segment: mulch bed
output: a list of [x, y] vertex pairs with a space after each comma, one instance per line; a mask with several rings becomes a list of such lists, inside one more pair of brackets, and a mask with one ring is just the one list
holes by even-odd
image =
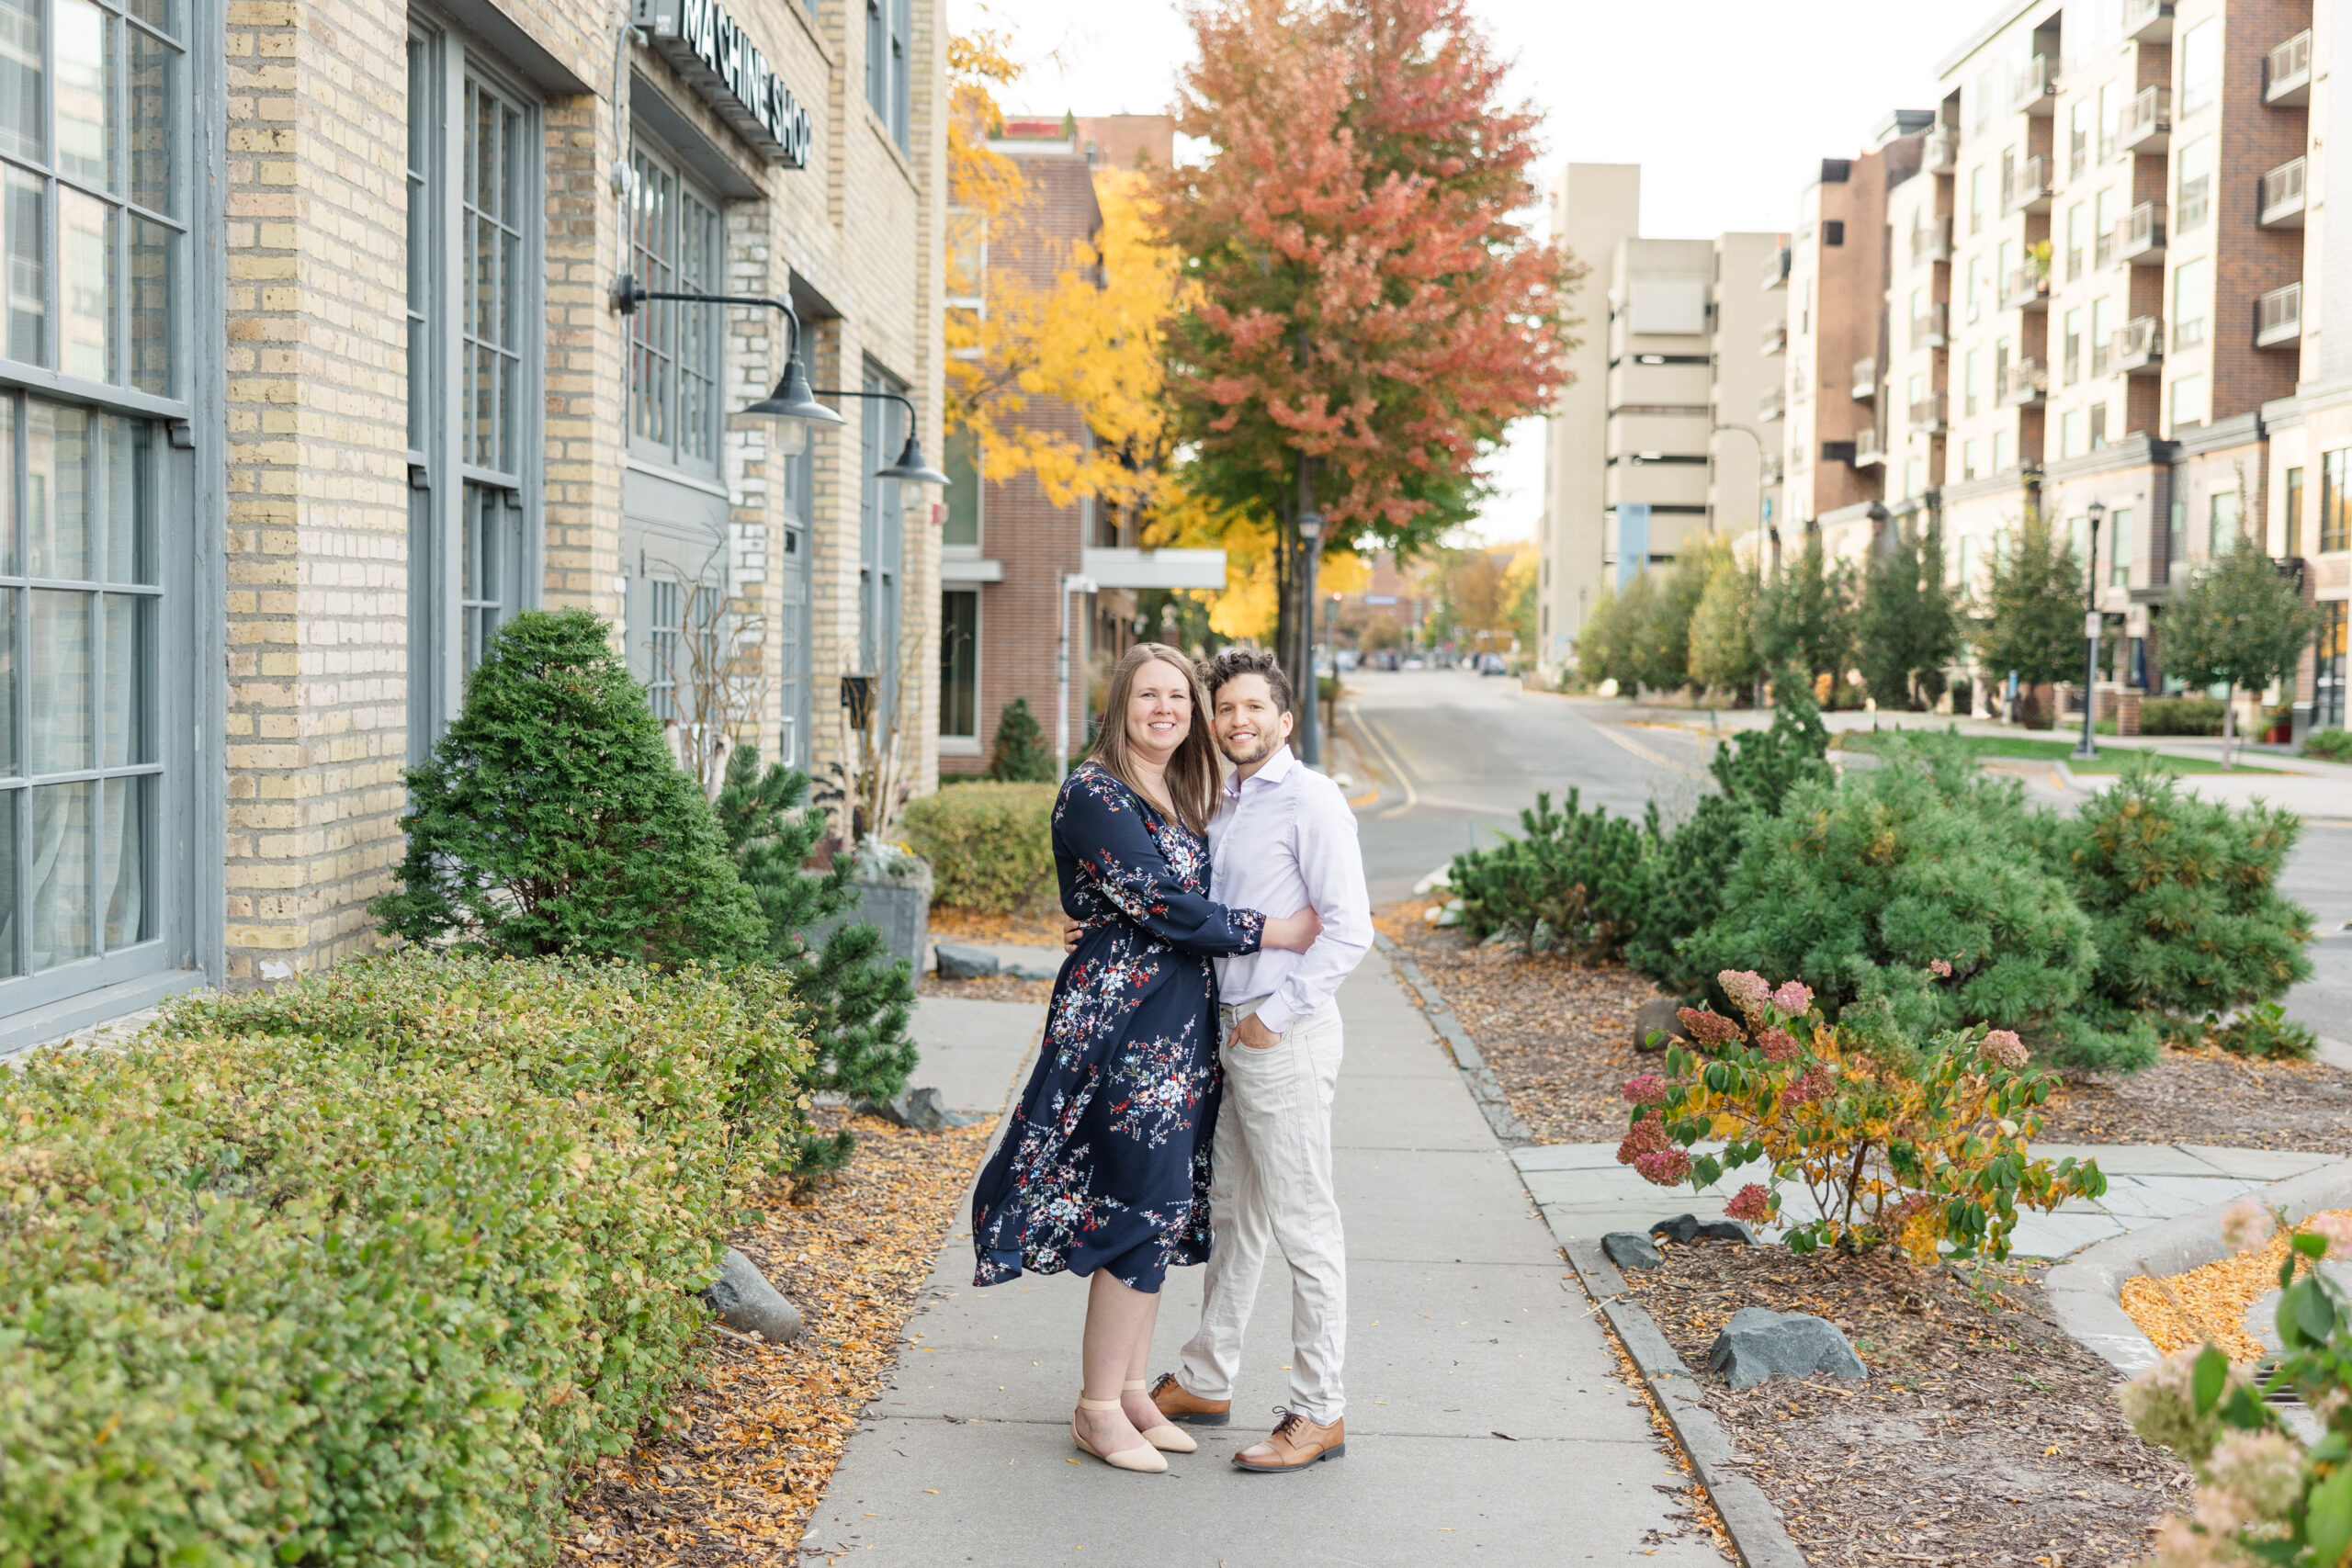
[[[2133, 1434], [2112, 1396], [2114, 1371], [2045, 1314], [2037, 1268], [1987, 1267], [1979, 1288], [1951, 1269], [1919, 1271], [1895, 1257], [1800, 1257], [1778, 1247], [1665, 1246], [1662, 1268], [1625, 1272], [1627, 1283], [1679, 1353], [1799, 1547], [1813, 1564], [2124, 1563], [2146, 1555], [2156, 1521], [2188, 1498], [2187, 1468]], [[1818, 1314], [1843, 1327], [1871, 1372], [1864, 1384], [1779, 1377], [1740, 1393], [1702, 1373], [1710, 1343], [1733, 1313], [1747, 1305]]]
[[566, 1561], [657, 1565], [781, 1564], [794, 1561], [801, 1534], [864, 1408], [894, 1365], [900, 1334], [994, 1129], [985, 1126], [922, 1134], [874, 1118], [829, 1110], [816, 1113], [821, 1127], [851, 1126], [860, 1142], [846, 1170], [809, 1192], [774, 1192], [765, 1216], [729, 1238], [802, 1310], [805, 1328], [793, 1344], [772, 1348], [714, 1325], [701, 1346], [700, 1377], [630, 1454], [605, 1460], [575, 1482], [568, 1536], [557, 1542]]
[[2041, 1139], [2052, 1143], [2182, 1143], [2352, 1154], [2352, 1075], [2319, 1062], [2254, 1061], [2205, 1048], [2170, 1052], [2141, 1075], [2113, 1077], [2088, 1076], [2073, 1078], [2045, 1110]]
[[1024, 980], [1001, 976], [977, 979], [943, 979], [929, 974], [922, 976], [918, 991], [921, 996], [1032, 1003], [1042, 1006], [1050, 1001], [1054, 982], [1047, 980]]

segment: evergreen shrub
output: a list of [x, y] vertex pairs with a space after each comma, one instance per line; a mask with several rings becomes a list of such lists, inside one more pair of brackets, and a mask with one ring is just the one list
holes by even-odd
[[1035, 902], [1056, 874], [1050, 832], [1056, 785], [984, 782], [910, 801], [901, 822], [910, 845], [931, 864], [935, 881], [934, 902], [952, 908], [1006, 914]]
[[802, 1113], [807, 1053], [772, 976], [720, 977], [567, 961], [503, 961], [410, 952], [260, 994], [177, 1005], [158, 1030], [121, 1051], [40, 1054], [0, 1079], [0, 1559], [68, 1565], [301, 1562], [494, 1568], [544, 1561], [570, 1472], [627, 1445], [673, 1393], [707, 1310], [699, 1300], [752, 1174], [774, 1164]]
[[2312, 731], [2307, 735], [2300, 750], [2303, 756], [2338, 762], [2352, 762], [2352, 730], [2336, 728]]
[[2148, 736], [2218, 736], [2222, 733], [2224, 705], [2221, 700], [2199, 694], [2171, 697], [2152, 697], [2143, 701], [2140, 711], [2139, 733]]
[[1051, 784], [1056, 782], [1052, 753], [1025, 697], [1016, 697], [1001, 711], [987, 777], [999, 782]]
[[1578, 791], [1571, 788], [1563, 811], [1553, 810], [1549, 793], [1539, 794], [1536, 806], [1521, 813], [1522, 835], [1489, 849], [1464, 852], [1451, 863], [1451, 887], [1463, 905], [1463, 921], [1476, 941], [1500, 932], [1520, 942], [1529, 954], [1557, 949], [1592, 959], [1611, 958], [1637, 926], [1647, 897], [1644, 834], [1630, 818], [1612, 818], [1604, 807], [1580, 810]]
[[465, 705], [425, 762], [407, 773], [411, 807], [401, 822], [408, 847], [396, 874], [401, 887], [370, 905], [387, 929], [412, 941], [509, 956], [583, 955], [639, 962], [750, 961], [764, 948], [758, 909], [736, 874], [701, 789], [673, 760], [643, 693], [611, 649], [608, 623], [583, 610], [521, 613], [500, 628], [484, 662], [468, 678]]

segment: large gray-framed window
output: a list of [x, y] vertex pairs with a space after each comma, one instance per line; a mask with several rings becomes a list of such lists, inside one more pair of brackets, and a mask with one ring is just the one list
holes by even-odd
[[541, 389], [545, 310], [540, 120], [538, 104], [450, 32], [420, 20], [411, 37], [409, 156], [411, 487], [409, 750], [413, 760], [426, 754], [462, 700], [463, 681], [481, 660], [500, 625], [537, 602], [537, 530], [543, 468]]
[[[784, 489], [783, 575], [778, 589], [779, 647], [775, 649], [779, 705], [778, 760], [790, 766], [808, 767], [813, 696], [808, 650], [808, 620], [813, 578], [812, 528], [815, 483], [815, 447], [806, 429], [786, 429], [778, 437], [788, 445], [782, 464]], [[801, 334], [796, 355], [806, 371], [812, 371], [807, 332]]]
[[940, 691], [938, 733], [942, 738], [978, 740], [981, 594], [978, 588], [948, 588], [942, 592], [939, 658]]
[[888, 127], [895, 142], [904, 151], [910, 150], [910, 75], [911, 0], [866, 0], [866, 94], [868, 104]]
[[189, 834], [193, 772], [192, 729], [198, 477], [187, 451], [189, 425], [188, 236], [192, 212], [187, 5], [159, 0], [0, 0], [0, 256], [5, 258], [6, 328], [0, 331], [0, 1019], [191, 964], [187, 858], [166, 848]]
[[[656, 300], [645, 303], [630, 318], [629, 445], [632, 455], [707, 477], [718, 472], [723, 307]], [[638, 130], [632, 151], [631, 271], [650, 290], [715, 293], [723, 292], [724, 224], [718, 200], [695, 184], [643, 130]]]
[[[860, 652], [864, 671], [878, 676], [879, 714], [887, 716], [896, 713], [903, 623], [902, 588], [903, 516], [899, 482], [876, 478], [876, 470], [895, 461], [906, 436], [904, 412], [898, 403], [868, 399], [861, 406], [861, 463]], [[905, 385], [880, 369], [868, 367], [862, 389], [870, 393], [905, 393]]]

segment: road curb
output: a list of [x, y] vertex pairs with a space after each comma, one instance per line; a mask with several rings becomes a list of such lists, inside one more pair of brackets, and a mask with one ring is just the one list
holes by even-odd
[[[1700, 1394], [1698, 1382], [1594, 1241], [1576, 1238], [1563, 1243], [1567, 1260], [1632, 1360], [1729, 1535], [1745, 1568], [1807, 1568], [1806, 1561], [1761, 1489], [1737, 1468], [1742, 1461], [1727, 1431]], [[1412, 990], [1424, 1015], [1453, 1053], [1470, 1091], [1505, 1147], [1530, 1145], [1533, 1138], [1510, 1108], [1498, 1082], [1433, 985], [1393, 939], [1380, 933], [1376, 943]]]

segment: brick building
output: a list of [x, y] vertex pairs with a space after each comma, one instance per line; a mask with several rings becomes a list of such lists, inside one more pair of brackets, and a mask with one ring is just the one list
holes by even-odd
[[633, 11], [572, 1], [31, 0], [0, 50], [7, 189], [6, 523], [0, 598], [18, 683], [0, 785], [0, 1046], [49, 1035], [187, 986], [246, 980], [265, 962], [305, 969], [374, 945], [367, 907], [401, 853], [401, 772], [447, 725], [491, 633], [520, 608], [582, 604], [610, 617], [666, 717], [699, 722], [686, 654], [699, 619], [737, 648], [741, 728], [767, 752], [822, 766], [843, 750], [838, 676], [874, 675], [905, 721], [908, 773], [927, 788], [935, 722], [933, 499], [877, 478], [909, 434], [898, 403], [839, 398], [840, 425], [815, 428], [744, 412], [783, 370], [783, 314], [759, 306], [614, 305], [620, 273], [657, 288], [789, 299], [802, 321], [801, 354], [818, 386], [905, 394], [938, 449], [944, 45], [936, 0], [875, 0], [864, 8], [783, 0], [639, 0]]

